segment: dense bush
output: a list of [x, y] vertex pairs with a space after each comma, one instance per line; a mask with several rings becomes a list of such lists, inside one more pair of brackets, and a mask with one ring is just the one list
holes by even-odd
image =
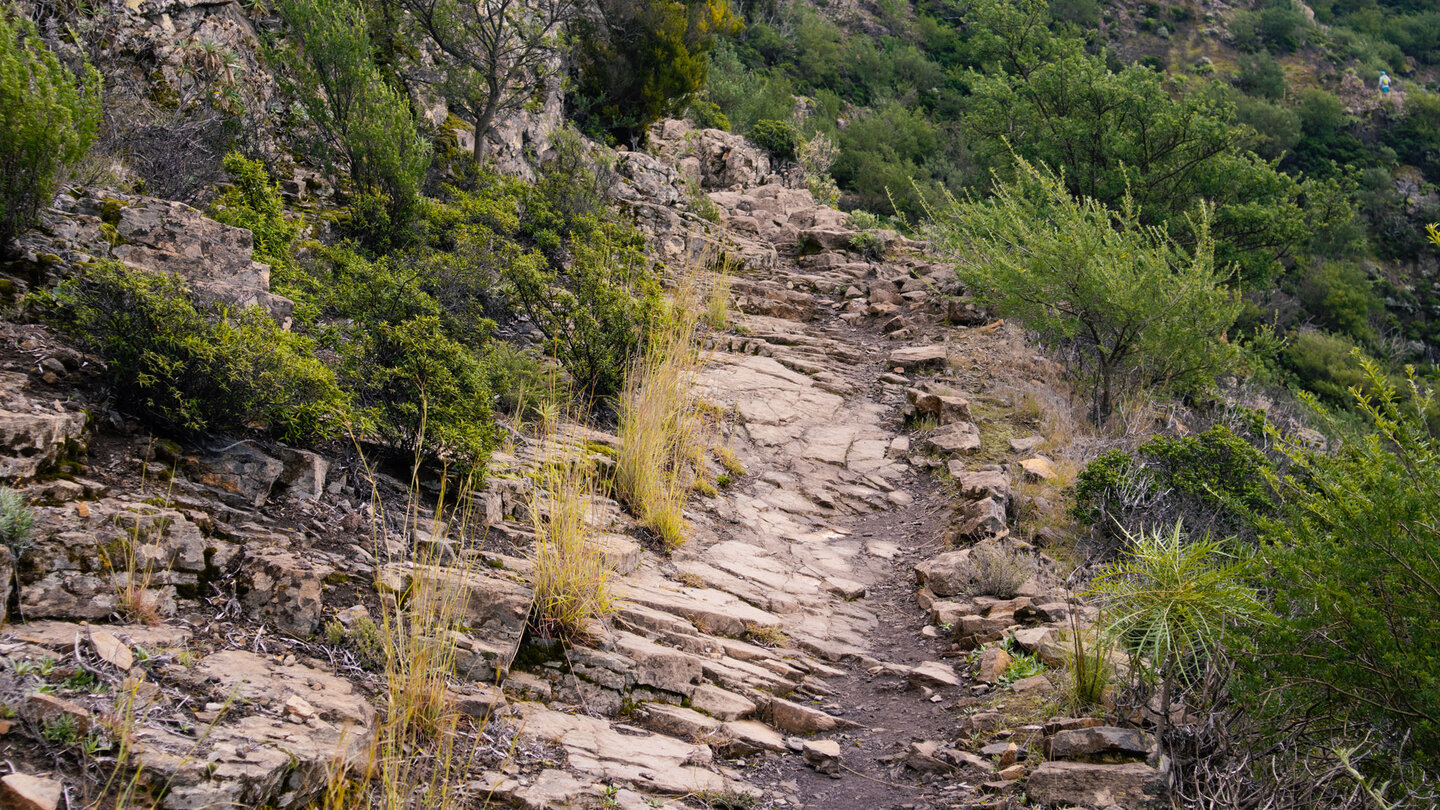
[[776, 157], [785, 160], [794, 160], [802, 140], [800, 135], [793, 125], [786, 121], [776, 120], [760, 120], [750, 130], [747, 137]]
[[373, 47], [364, 9], [350, 0], [282, 0], [277, 7], [292, 31], [297, 46], [286, 52], [286, 61], [296, 77], [296, 96], [315, 132], [313, 157], [329, 169], [332, 180], [340, 180], [338, 162], [348, 171], [354, 231], [371, 244], [387, 244], [408, 221], [430, 160], [430, 145], [418, 133], [407, 93], [389, 85], [372, 60]]
[[1075, 350], [1072, 371], [1090, 384], [1097, 420], [1107, 419], [1118, 394], [1135, 385], [1184, 393], [1205, 390], [1234, 359], [1234, 347], [1220, 339], [1241, 310], [1238, 299], [1226, 285], [1228, 273], [1216, 265], [1204, 214], [1196, 222], [1198, 245], [1193, 251], [1182, 248], [1162, 229], [1142, 225], [1133, 206], [1114, 212], [1096, 200], [1073, 197], [1055, 174], [1019, 160], [1018, 180], [998, 186], [993, 199], [956, 202], [940, 210], [928, 227], [932, 240], [953, 256], [966, 286], [1004, 315], [1020, 318], [1045, 341]]
[[1106, 549], [1125, 536], [1157, 531], [1180, 519], [1193, 532], [1255, 540], [1253, 516], [1267, 514], [1273, 509], [1273, 495], [1264, 477], [1274, 465], [1252, 442], [1260, 440], [1261, 418], [1248, 415], [1241, 435], [1220, 423], [1199, 434], [1183, 437], [1156, 437], [1141, 445], [1133, 454], [1113, 449], [1090, 463], [1077, 475], [1072, 512], [1076, 518], [1093, 526]]
[[575, 120], [586, 131], [627, 145], [642, 140], [651, 123], [684, 110], [705, 84], [709, 67], [708, 56], [719, 36], [736, 32], [740, 26], [728, 3], [716, 0], [598, 0], [599, 14], [583, 16], [577, 24], [575, 59], [576, 74], [568, 102]]
[[1376, 733], [1393, 747], [1408, 738], [1408, 754], [1382, 764], [1392, 774], [1413, 763], [1440, 775], [1440, 675], [1434, 652], [1440, 648], [1440, 621], [1435, 610], [1440, 589], [1440, 532], [1440, 453], [1428, 419], [1434, 403], [1427, 391], [1400, 392], [1368, 361], [1364, 364], [1365, 390], [1354, 399], [1367, 423], [1364, 432], [1347, 433], [1332, 423], [1341, 440], [1327, 452], [1290, 440], [1280, 445], [1294, 467], [1293, 474], [1270, 479], [1283, 498], [1283, 510], [1261, 524], [1270, 569], [1265, 579], [1274, 596], [1275, 622], [1259, 637], [1253, 673], [1265, 696], [1255, 708], [1282, 723], [1294, 713], [1330, 718], [1357, 735]]
[[79, 81], [42, 42], [33, 24], [7, 6], [0, 8], [0, 258], [10, 250], [11, 241], [34, 222], [40, 210], [49, 205], [60, 175], [87, 153], [101, 119], [101, 81], [98, 72], [87, 64]]
[[293, 442], [316, 441], [336, 435], [349, 410], [348, 397], [339, 389], [332, 369], [315, 357], [313, 341], [282, 330], [264, 310], [252, 307], [234, 313], [219, 304], [195, 302], [183, 282], [175, 276], [133, 270], [114, 262], [103, 262], [85, 269], [79, 276], [42, 295], [40, 303], [51, 324], [75, 337], [105, 359], [108, 380], [119, 405], [162, 427], [186, 433], [251, 430], [258, 427], [268, 434]]
[[222, 160], [230, 182], [210, 209], [210, 215], [218, 221], [252, 231], [255, 258], [270, 265], [278, 273], [282, 287], [293, 267], [293, 244], [299, 232], [299, 224], [288, 219], [277, 187], [262, 164], [233, 151]]

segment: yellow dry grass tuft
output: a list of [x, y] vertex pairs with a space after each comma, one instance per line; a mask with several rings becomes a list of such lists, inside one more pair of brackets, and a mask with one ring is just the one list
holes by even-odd
[[594, 465], [587, 459], [562, 458], [543, 462], [536, 476], [530, 507], [536, 539], [533, 561], [532, 584], [535, 590], [535, 622], [553, 635], [563, 637], [582, 635], [593, 621], [604, 618], [614, 612], [610, 583], [612, 569], [594, 542], [590, 511], [596, 484]]

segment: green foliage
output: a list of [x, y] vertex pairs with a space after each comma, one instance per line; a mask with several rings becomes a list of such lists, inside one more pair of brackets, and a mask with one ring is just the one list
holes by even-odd
[[0, 487], [0, 546], [6, 547], [18, 558], [29, 546], [34, 527], [34, 513], [27, 505], [24, 496], [9, 487]]
[[0, 257], [6, 253], [12, 240], [35, 222], [40, 210], [49, 205], [62, 173], [86, 155], [101, 120], [101, 80], [98, 72], [86, 63], [79, 81], [44, 44], [32, 23], [7, 5], [0, 7]]
[[441, 459], [463, 469], [483, 467], [496, 437], [491, 411], [491, 395], [481, 363], [470, 349], [447, 335], [438, 315], [419, 315], [401, 320], [379, 322], [357, 335], [347, 354], [345, 374], [357, 393], [358, 402], [376, 432], [389, 446], [421, 457]]
[[1428, 420], [1434, 404], [1431, 391], [1419, 388], [1413, 377], [1403, 396], [1372, 361], [1361, 360], [1366, 390], [1355, 389], [1354, 401], [1366, 422], [1363, 432], [1345, 433], [1332, 419], [1330, 427], [1339, 435], [1338, 445], [1325, 453], [1297, 440], [1276, 436], [1293, 469], [1290, 475], [1270, 477], [1285, 502], [1282, 511], [1262, 523], [1268, 584], [1274, 595], [1275, 627], [1255, 639], [1260, 644], [1253, 662], [1255, 677], [1267, 686], [1268, 712], [1279, 718], [1298, 711], [1331, 717], [1395, 741], [1409, 736], [1409, 758], [1433, 774], [1440, 772], [1440, 673], [1433, 654], [1439, 649], [1440, 551], [1440, 447]]
[[1350, 389], [1364, 382], [1365, 376], [1355, 342], [1349, 338], [1312, 329], [1301, 329], [1293, 336], [1281, 355], [1282, 362], [1302, 388], [1313, 393], [1326, 402], [1337, 405], [1345, 405], [1351, 401]]
[[293, 245], [299, 231], [299, 224], [287, 219], [277, 185], [270, 178], [263, 165], [236, 152], [231, 152], [222, 161], [231, 181], [211, 207], [210, 216], [223, 223], [250, 230], [253, 236], [255, 258], [270, 265], [281, 277], [278, 281], [284, 282], [294, 266]]
[[1010, 653], [1012, 660], [1001, 675], [999, 683], [1006, 686], [1027, 678], [1043, 673], [1046, 669], [1045, 665], [1033, 654], [1011, 649]]
[[1299, 291], [1300, 297], [1307, 310], [1317, 316], [1319, 324], [1327, 329], [1360, 341], [1372, 340], [1375, 334], [1370, 322], [1371, 317], [1380, 313], [1384, 306], [1372, 289], [1370, 280], [1364, 270], [1357, 264], [1337, 262], [1324, 262], [1315, 266], [1305, 275]]
[[1044, 7], [1039, 0], [983, 0], [974, 11], [976, 22], [992, 31], [986, 45], [988, 71], [969, 75], [975, 93], [966, 103], [964, 125], [972, 147], [992, 166], [1006, 170], [1013, 155], [1065, 170], [1065, 181], [1072, 192], [1118, 209], [1128, 195], [1144, 225], [1165, 224], [1185, 244], [1199, 243], [1188, 219], [1201, 199], [1213, 203], [1213, 233], [1220, 262], [1239, 264], [1242, 277], [1259, 283], [1275, 272], [1279, 260], [1305, 238], [1299, 186], [1293, 179], [1238, 148], [1239, 131], [1230, 122], [1232, 111], [1200, 94], [1176, 95], [1161, 74], [1135, 65], [1112, 71], [1104, 55], [1087, 54], [1080, 39], [1051, 36], [1033, 22]]
[[407, 93], [388, 84], [371, 57], [374, 49], [363, 7], [352, 0], [283, 0], [276, 6], [291, 29], [296, 43], [285, 56], [296, 77], [296, 96], [316, 130], [315, 155], [324, 165], [332, 166], [331, 179], [339, 179], [333, 165], [339, 156], [353, 185], [352, 208], [355, 230], [373, 244], [385, 245], [407, 223], [430, 161], [431, 147], [418, 133]]
[[1094, 579], [1089, 593], [1100, 600], [1107, 620], [1104, 633], [1130, 654], [1133, 671], [1142, 684], [1161, 687], [1160, 738], [1164, 740], [1173, 689], [1196, 660], [1206, 660], [1217, 652], [1230, 626], [1255, 623], [1265, 612], [1254, 590], [1244, 583], [1250, 571], [1247, 561], [1228, 557], [1221, 542], [1207, 536], [1199, 539], [1185, 539], [1182, 525], [1178, 520], [1170, 531], [1152, 530], [1128, 537], [1126, 556], [1104, 567]]
[[747, 137], [774, 156], [783, 160], [794, 160], [802, 140], [799, 133], [790, 122], [779, 120], [760, 120], [748, 132]]
[[1116, 539], [1154, 530], [1177, 519], [1208, 532], [1254, 540], [1253, 517], [1273, 512], [1273, 495], [1264, 478], [1273, 468], [1269, 459], [1252, 443], [1261, 427], [1262, 417], [1254, 414], [1241, 434], [1220, 423], [1198, 434], [1181, 437], [1156, 437], [1141, 445], [1133, 454], [1111, 449], [1084, 467], [1075, 479], [1073, 514], [1078, 520], [1093, 525], [1102, 539]]
[[235, 313], [218, 304], [196, 304], [183, 282], [175, 276], [133, 270], [114, 262], [100, 262], [38, 298], [50, 323], [81, 341], [105, 360], [107, 377], [119, 405], [165, 428], [189, 433], [249, 430], [258, 426], [268, 434], [293, 442], [317, 441], [336, 435], [350, 405], [330, 368], [315, 357], [311, 340], [281, 329], [264, 310], [252, 307]]
[[1282, 98], [1288, 88], [1288, 81], [1279, 63], [1267, 53], [1262, 52], [1258, 54], [1245, 54], [1239, 58], [1239, 69], [1236, 81], [1237, 86], [1248, 95], [1274, 100]]
[[1096, 417], [1108, 418], [1117, 394], [1128, 386], [1158, 387], [1185, 393], [1205, 389], [1233, 361], [1235, 349], [1220, 339], [1241, 310], [1236, 296], [1225, 285], [1229, 274], [1216, 266], [1205, 209], [1193, 225], [1198, 243], [1192, 252], [1181, 247], [1162, 229], [1144, 225], [1128, 197], [1117, 212], [1092, 199], [1078, 199], [1066, 190], [1062, 179], [1019, 158], [1017, 180], [998, 185], [994, 199], [953, 202], [936, 213], [928, 228], [932, 240], [954, 258], [964, 283], [1003, 314], [1021, 318], [1046, 341], [1074, 347], [1080, 358], [1075, 370], [1092, 382]]
[[725, 0], [598, 0], [599, 14], [583, 16], [579, 22], [575, 56], [577, 75], [569, 101], [576, 122], [586, 131], [624, 144], [641, 141], [651, 123], [686, 109], [707, 81], [709, 51], [713, 49], [718, 36], [735, 33], [741, 26]]
[[730, 132], [731, 124], [729, 119], [717, 104], [711, 101], [703, 99], [698, 99], [691, 103], [688, 112], [689, 117], [701, 128], [711, 128]]
[[892, 240], [887, 236], [886, 232], [877, 230], [865, 230], [853, 235], [850, 240], [850, 247], [871, 261], [880, 261], [888, 251]]

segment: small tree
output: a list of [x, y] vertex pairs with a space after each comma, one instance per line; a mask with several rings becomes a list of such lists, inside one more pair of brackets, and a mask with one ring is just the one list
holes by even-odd
[[485, 140], [498, 117], [517, 111], [544, 92], [558, 70], [557, 46], [562, 27], [576, 15], [578, 0], [403, 0], [398, 2], [409, 11], [422, 36], [438, 49], [436, 85], [455, 114], [474, 127], [474, 156], [478, 161], [485, 157]]
[[1411, 371], [1411, 388], [1402, 395], [1373, 361], [1361, 358], [1368, 393], [1357, 387], [1351, 390], [1368, 429], [1347, 433], [1342, 420], [1330, 420], [1331, 432], [1338, 436], [1328, 452], [1316, 451], [1305, 442], [1277, 436], [1282, 450], [1294, 466], [1288, 476], [1269, 475], [1283, 501], [1281, 511], [1260, 523], [1278, 619], [1274, 631], [1262, 636], [1254, 663], [1255, 677], [1269, 687], [1281, 684], [1279, 710], [1313, 712], [1375, 730], [1393, 742], [1409, 737], [1414, 761], [1433, 775], [1440, 774], [1440, 671], [1435, 658], [1440, 645], [1440, 443], [1429, 419], [1435, 412], [1434, 393], [1418, 386]]
[[6, 7], [0, 6], [0, 257], [7, 252], [13, 239], [35, 222], [39, 211], [51, 202], [61, 173], [86, 155], [101, 120], [101, 80], [97, 71], [87, 63], [79, 83], [41, 40], [33, 24]]
[[1192, 227], [1199, 239], [1192, 253], [1176, 243], [1163, 228], [1143, 225], [1129, 199], [1117, 213], [1096, 200], [1071, 196], [1060, 176], [1017, 157], [1017, 180], [998, 184], [994, 199], [953, 201], [930, 218], [929, 235], [955, 259], [961, 278], [988, 304], [1022, 320], [1045, 340], [1077, 351], [1077, 371], [1095, 384], [1094, 410], [1098, 421], [1109, 416], [1117, 393], [1125, 384], [1164, 385], [1182, 393], [1205, 387], [1233, 360], [1235, 350], [1221, 339], [1240, 311], [1240, 300], [1226, 285], [1231, 272], [1216, 267], [1207, 211], [1203, 206]]
[[338, 157], [349, 172], [357, 196], [356, 213], [383, 213], [385, 223], [367, 222], [382, 229], [401, 226], [407, 218], [430, 162], [431, 146], [419, 135], [407, 95], [386, 82], [372, 60], [372, 44], [364, 10], [350, 0], [284, 0], [277, 6], [291, 28], [296, 42], [289, 61], [297, 77], [297, 96], [317, 130], [319, 157], [328, 165]]
[[1226, 560], [1221, 543], [1210, 538], [1186, 541], [1180, 521], [1168, 533], [1156, 530], [1130, 535], [1126, 557], [1105, 567], [1095, 579], [1090, 593], [1101, 598], [1108, 621], [1105, 633], [1130, 653], [1135, 672], [1144, 684], [1160, 687], [1159, 737], [1163, 743], [1168, 726], [1173, 692], [1187, 663], [1216, 653], [1227, 625], [1257, 620], [1263, 611], [1254, 591], [1243, 583], [1246, 568], [1240, 561]]

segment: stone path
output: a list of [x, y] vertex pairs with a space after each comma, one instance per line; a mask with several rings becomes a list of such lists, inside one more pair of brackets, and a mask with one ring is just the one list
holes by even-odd
[[[336, 760], [355, 762], [377, 733], [372, 680], [342, 645], [307, 643], [332, 620], [345, 624], [421, 579], [446, 582], [464, 597], [464, 629], [458, 635], [456, 699], [480, 727], [512, 734], [455, 789], [474, 805], [493, 799], [523, 807], [805, 807], [839, 809], [990, 806], [1034, 771], [1028, 795], [1055, 803], [1103, 806], [1145, 796], [1155, 775], [1142, 764], [1094, 764], [1085, 757], [1133, 759], [1141, 743], [1106, 731], [1067, 749], [1071, 761], [1029, 765], [1052, 737], [1099, 723], [1049, 719], [1052, 683], [1042, 676], [1001, 685], [1003, 636], [1055, 666], [1070, 611], [1044, 559], [1014, 600], [968, 595], [963, 574], [974, 542], [1031, 546], [1012, 534], [1019, 482], [1047, 471], [1029, 452], [1040, 439], [1011, 414], [1016, 386], [1046, 371], [1016, 332], [986, 319], [961, 293], [952, 271], [892, 234], [889, 255], [877, 260], [852, 251], [844, 213], [822, 206], [733, 136], [712, 132], [687, 141], [685, 127], [666, 124], [660, 154], [625, 153], [625, 194], [666, 254], [694, 254], [724, 238], [736, 259], [733, 329], [712, 335], [696, 391], [725, 416], [726, 441], [745, 470], [714, 498], [696, 498], [687, 512], [695, 536], [668, 555], [642, 549], [634, 523], [613, 500], [594, 504], [607, 557], [618, 572], [619, 613], [584, 642], [562, 650], [531, 638], [526, 468], [547, 451], [529, 445], [494, 459], [495, 473], [475, 501], [485, 524], [483, 566], [450, 567], [476, 547], [397, 524], [371, 539], [368, 480], [311, 453], [245, 443], [188, 451], [136, 437], [99, 441], [92, 476], [47, 481], [26, 491], [38, 506], [36, 549], [18, 575], [23, 619], [0, 644], [9, 657], [99, 656], [116, 680], [140, 666], [163, 686], [145, 695], [136, 754], [174, 809], [222, 804], [297, 804], [322, 789]], [[59, 459], [85, 426], [79, 408], [61, 409], [22, 375], [0, 376], [0, 471]], [[156, 627], [110, 625], [103, 636], [78, 621], [106, 622], [121, 608], [115, 551], [129, 548], [153, 574], [132, 588], [163, 623]], [[56, 362], [46, 386], [86, 367], [40, 335], [17, 334], [8, 342]], [[718, 224], [685, 209], [682, 170], [709, 186]], [[571, 426], [560, 440], [584, 453], [616, 442], [610, 434]], [[61, 711], [86, 721], [104, 712], [94, 697], [85, 705], [24, 704], [31, 713]], [[29, 683], [0, 671], [0, 700]], [[166, 483], [163, 499], [134, 482], [149, 476]], [[112, 664], [132, 651], [146, 650], [146, 661]], [[387, 493], [403, 499], [405, 484], [386, 479]], [[2, 591], [13, 579], [1, 554]], [[35, 365], [26, 354], [5, 367]], [[417, 565], [418, 550], [439, 564]]]

